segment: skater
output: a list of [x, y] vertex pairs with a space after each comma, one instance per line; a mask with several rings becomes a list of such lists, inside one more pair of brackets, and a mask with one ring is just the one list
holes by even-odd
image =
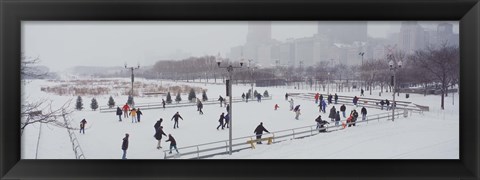
[[224, 127], [224, 121], [225, 117], [223, 111], [222, 114], [220, 115], [219, 122], [219, 126], [218, 124], [217, 129], [218, 131], [221, 126], [223, 131]]
[[122, 112], [121, 108], [117, 106], [116, 116], [117, 115], [119, 116], [119, 120], [121, 123], [122, 120], [121, 115], [122, 117]]
[[171, 141], [170, 142], [170, 150], [169, 154], [173, 153], [172, 152], [172, 148], [176, 148], [175, 149], [178, 155], [179, 152], [176, 146], [176, 142], [172, 135], [170, 133], [168, 136], [168, 140], [164, 141], [167, 142]]
[[275, 104], [274, 108], [275, 112], [279, 107], [278, 104]]
[[359, 96], [364, 96], [364, 91], [362, 87], [361, 91], [361, 95]]
[[183, 120], [183, 119], [179, 114], [179, 112], [175, 112], [177, 113], [170, 119], [173, 120], [174, 120], [174, 129], [177, 128], [179, 128], [178, 124], [178, 120], [179, 118]]
[[203, 103], [198, 99], [197, 100], [198, 104], [197, 102], [197, 112], [198, 110], [200, 115], [201, 113], [203, 116], [203, 110], [202, 112], [203, 107]]
[[321, 125], [321, 122], [323, 121], [320, 114], [315, 120], [316, 123], [317, 121], [317, 125], [316, 129], [319, 129]]
[[157, 140], [158, 141], [157, 148], [158, 149], [162, 148], [161, 145], [161, 143], [162, 135], [166, 136], [166, 135], [163, 130], [163, 126], [160, 126], [156, 131], [155, 135], [154, 136]]
[[318, 93], [316, 93], [314, 97], [315, 99], [315, 104], [318, 104], [318, 102], [320, 94]]
[[85, 134], [85, 125], [87, 122], [84, 118], [80, 123], [80, 132], [81, 134], [83, 130], [83, 134]]
[[385, 103], [382, 99], [380, 102], [381, 108], [382, 111]]
[[340, 116], [340, 112], [338, 110], [335, 116], [335, 126], [338, 126], [341, 118]]
[[226, 128], [229, 128], [229, 122], [230, 118], [228, 113], [224, 116], [225, 122], [224, 126], [226, 126]]
[[162, 99], [162, 105], [163, 109], [165, 109], [165, 105], [166, 103], [164, 99]]
[[323, 113], [326, 113], [326, 108], [327, 104], [325, 100], [323, 100], [322, 103], [322, 109]]
[[291, 101], [288, 101], [290, 105], [290, 110], [291, 112], [294, 108], [294, 101], [292, 97], [290, 100]]
[[301, 114], [300, 111], [299, 107], [295, 112], [296, 114], [295, 119], [298, 120], [300, 119], [298, 119], [300, 114]]
[[123, 139], [122, 148], [123, 152], [122, 159], [127, 159], [126, 156], [127, 151], [128, 147], [129, 141], [128, 142], [129, 135], [130, 134], [126, 133], [124, 138]]
[[163, 120], [161, 117], [154, 125], [155, 133], [160, 126], [161, 128], [161, 124]]
[[357, 106], [358, 98], [359, 97], [355, 96], [354, 97], [352, 101], [355, 106]]
[[140, 112], [140, 108], [138, 108], [136, 112], [137, 116], [138, 123], [139, 121], [140, 123], [140, 116], [143, 115], [141, 111]]
[[340, 110], [342, 113], [344, 118], [346, 118], [346, 113], [345, 115], [346, 107], [343, 103], [341, 107], [340, 106]]
[[320, 94], [319, 100], [321, 103], [324, 99], [323, 100], [323, 96], [324, 95]]
[[287, 92], [285, 95], [285, 100], [289, 101], [288, 100], [288, 96], [289, 96]]
[[264, 128], [263, 123], [262, 121], [256, 128], [254, 131], [254, 132], [256, 135], [257, 144], [262, 144], [260, 138], [261, 140], [261, 137], [263, 133], [263, 131], [267, 132], [268, 134], [269, 132], [268, 130]]
[[352, 117], [353, 126], [356, 126], [356, 123], [355, 123], [358, 117], [358, 112], [357, 114], [356, 110], [353, 110], [352, 116], [353, 118]]
[[222, 105], [224, 100], [225, 99], [221, 96], [220, 95], [218, 101], [220, 101], [220, 107], [222, 107]]
[[127, 103], [122, 107], [124, 114], [124, 118], [128, 118], [129, 116], [128, 117], [128, 112], [130, 109], [130, 108]]
[[329, 116], [328, 116], [331, 120], [332, 122], [336, 120], [335, 119], [336, 109], [334, 105], [330, 110]]
[[317, 126], [319, 125], [319, 128], [317, 129], [320, 129], [319, 132], [326, 132], [326, 130], [325, 125], [328, 124], [329, 124], [329, 122], [324, 120], [320, 121], [320, 122]]
[[132, 118], [132, 123], [137, 123], [137, 114], [136, 116], [137, 112], [135, 108], [133, 108], [130, 112], [130, 114]]
[[242, 93], [242, 97], [241, 95], [242, 98], [242, 101], [245, 101], [245, 93]]
[[338, 97], [337, 93], [335, 93], [334, 97], [334, 101], [336, 105], [338, 101]]
[[300, 107], [300, 105], [298, 105], [294, 108], [294, 112], [296, 112]]
[[388, 99], [385, 100], [386, 108], [387, 111], [390, 110], [390, 103]]
[[259, 93], [257, 95], [257, 102], [261, 102], [262, 95]]
[[332, 95], [330, 95], [332, 94], [328, 95], [328, 104], [332, 104]]
[[362, 121], [365, 121], [366, 119], [367, 111], [365, 107], [362, 107], [361, 111], [362, 117]]
[[348, 116], [347, 121], [348, 127], [352, 127], [351, 126], [353, 122], [352, 123], [353, 119], [353, 113], [351, 113], [349, 117]]

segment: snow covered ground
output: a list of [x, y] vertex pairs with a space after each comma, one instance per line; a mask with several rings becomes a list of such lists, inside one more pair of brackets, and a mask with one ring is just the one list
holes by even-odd
[[[324, 133], [309, 137], [267, 145], [261, 145], [254, 149], [248, 149], [229, 155], [219, 155], [211, 158], [230, 159], [280, 159], [284, 158], [303, 159], [459, 159], [459, 94], [455, 94], [453, 105], [451, 94], [445, 100], [445, 110], [440, 110], [440, 97], [432, 95], [425, 96], [417, 94], [410, 94], [410, 98], [406, 99], [403, 93], [396, 99], [412, 102], [430, 107], [430, 111], [423, 114], [413, 114], [407, 118], [400, 118], [394, 122], [386, 121], [359, 124], [358, 126], [339, 131]], [[88, 121], [86, 134], [76, 134], [87, 159], [120, 159], [122, 154], [121, 145], [125, 133], [130, 133], [129, 146], [126, 156], [130, 159], [163, 159], [164, 154], [162, 150], [157, 150], [153, 126], [158, 119], [163, 118], [164, 132], [173, 135], [177, 141], [177, 147], [182, 147], [228, 139], [228, 129], [216, 131], [219, 115], [227, 110], [217, 104], [204, 106], [204, 115], [199, 115], [195, 106], [176, 108], [142, 110], [141, 123], [131, 123], [131, 119], [120, 122], [115, 114], [89, 110], [91, 97], [82, 97], [85, 109], [71, 113], [72, 125], [78, 126], [79, 122], [84, 118]], [[294, 99], [296, 104], [301, 104], [302, 114], [299, 121], [294, 119], [295, 114], [289, 110], [288, 103], [284, 98], [285, 92], [318, 92], [314, 90], [299, 90], [291, 88], [254, 87], [260, 94], [267, 90], [273, 99], [259, 103], [255, 101], [237, 103], [233, 103], [233, 137], [253, 136], [253, 130], [261, 121], [269, 131], [276, 131], [311, 125], [315, 125], [314, 119], [320, 114], [325, 120], [328, 114], [318, 113], [318, 108], [313, 100]], [[30, 125], [22, 135], [22, 159], [75, 159], [66, 129], [44, 125], [41, 129], [41, 136], [38, 140], [40, 125]], [[33, 80], [23, 86], [24, 94], [29, 101], [37, 101], [43, 99], [52, 100], [53, 108], [58, 107], [70, 99], [74, 108], [76, 96], [58, 96], [40, 91], [40, 87], [56, 84], [42, 80]], [[210, 99], [217, 100], [219, 95], [225, 96], [225, 85], [214, 85], [210, 84], [162, 81], [162, 85], [188, 84], [208, 89], [207, 94]], [[159, 102], [165, 97], [135, 97], [135, 103]], [[249, 85], [233, 85], [233, 95], [238, 97], [249, 89]], [[180, 120], [179, 129], [173, 129], [173, 121], [169, 121], [177, 110], [184, 119]], [[118, 106], [126, 102], [127, 96], [113, 96]], [[96, 97], [100, 106], [105, 106], [109, 96]], [[350, 92], [338, 92], [338, 95], [359, 95], [359, 90]], [[370, 108], [367, 114], [375, 114], [387, 112]], [[379, 98], [378, 91], [374, 91], [371, 96], [367, 90], [366, 97]], [[391, 98], [391, 93], [384, 93], [381, 98]], [[168, 148], [168, 142], [162, 142], [162, 148]], [[274, 104], [280, 105], [279, 110], [274, 111]], [[354, 108], [347, 104], [347, 113]], [[136, 81], [156, 81], [136, 78]], [[182, 99], [186, 100], [187, 96], [183, 94]], [[197, 92], [197, 98], [202, 95]]]

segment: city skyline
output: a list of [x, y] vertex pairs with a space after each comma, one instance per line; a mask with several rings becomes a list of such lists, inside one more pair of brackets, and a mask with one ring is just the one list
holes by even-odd
[[[132, 65], [140, 64], [148, 66], [159, 60], [179, 59], [191, 56], [215, 55], [220, 52], [224, 58], [231, 48], [246, 43], [247, 29], [247, 21], [195, 21], [159, 22], [30, 22], [22, 22], [22, 52], [27, 56], [40, 58], [40, 65], [45, 65], [53, 71], [60, 71], [69, 67], [82, 65], [89, 66], [121, 66], [125, 63]], [[277, 21], [272, 22], [271, 37], [279, 41], [285, 41], [290, 38], [302, 38], [314, 35], [317, 31], [317, 21], [300, 22], [294, 21], [284, 22]], [[368, 36], [384, 37], [399, 30], [400, 22], [368, 22]], [[419, 22], [424, 28], [432, 28], [437, 22]], [[454, 32], [458, 33], [458, 22], [454, 20], [453, 25]]]

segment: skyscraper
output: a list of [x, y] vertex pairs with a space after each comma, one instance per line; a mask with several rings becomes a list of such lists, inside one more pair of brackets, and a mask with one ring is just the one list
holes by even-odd
[[356, 41], [361, 42], [367, 42], [367, 21], [318, 21], [318, 28], [317, 33], [320, 35], [324, 35], [330, 43], [335, 43], [350, 44]]

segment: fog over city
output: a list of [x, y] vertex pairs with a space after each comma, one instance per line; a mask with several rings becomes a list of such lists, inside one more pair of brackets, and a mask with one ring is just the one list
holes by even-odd
[[[129, 65], [136, 65], [149, 66], [160, 60], [179, 60], [193, 56], [198, 57], [208, 55], [216, 55], [220, 53], [221, 57], [235, 59], [243, 55], [248, 59], [264, 59], [257, 62], [262, 62], [267, 66], [274, 59], [280, 60], [282, 65], [296, 65], [295, 60], [269, 55], [275, 53], [274, 48], [288, 41], [296, 41], [303, 38], [310, 38], [319, 33], [319, 21], [297, 21], [293, 22], [275, 21], [271, 23], [271, 39], [276, 42], [269, 43], [268, 57], [256, 54], [248, 53], [247, 35], [249, 31], [249, 22], [245, 21], [173, 21], [139, 22], [60, 22], [24, 21], [22, 25], [22, 51], [24, 56], [40, 58], [39, 65], [47, 66], [51, 71], [60, 71], [75, 66], [123, 66], [125, 62]], [[388, 38], [399, 39], [394, 35], [400, 33], [401, 21], [394, 22], [370, 21], [367, 29], [368, 39], [360, 40], [369, 43], [374, 41], [378, 44], [378, 40], [387, 42], [380, 42], [377, 48], [389, 44], [398, 44], [394, 42], [388, 42]], [[458, 22], [425, 22], [417, 22], [426, 31], [437, 31], [437, 25], [441, 23], [448, 23], [453, 25], [453, 33], [458, 35], [459, 29]], [[339, 63], [343, 62], [347, 63], [351, 60], [340, 60], [340, 55], [317, 56], [313, 55], [311, 62], [305, 60], [306, 65], [313, 65], [319, 59], [338, 59]], [[369, 53], [364, 43], [361, 51], [367, 51], [365, 57], [375, 58], [373, 53]], [[241, 51], [236, 52], [235, 47], [240, 47]], [[297, 55], [296, 58], [306, 59]], [[374, 52], [375, 45], [370, 51]]]

